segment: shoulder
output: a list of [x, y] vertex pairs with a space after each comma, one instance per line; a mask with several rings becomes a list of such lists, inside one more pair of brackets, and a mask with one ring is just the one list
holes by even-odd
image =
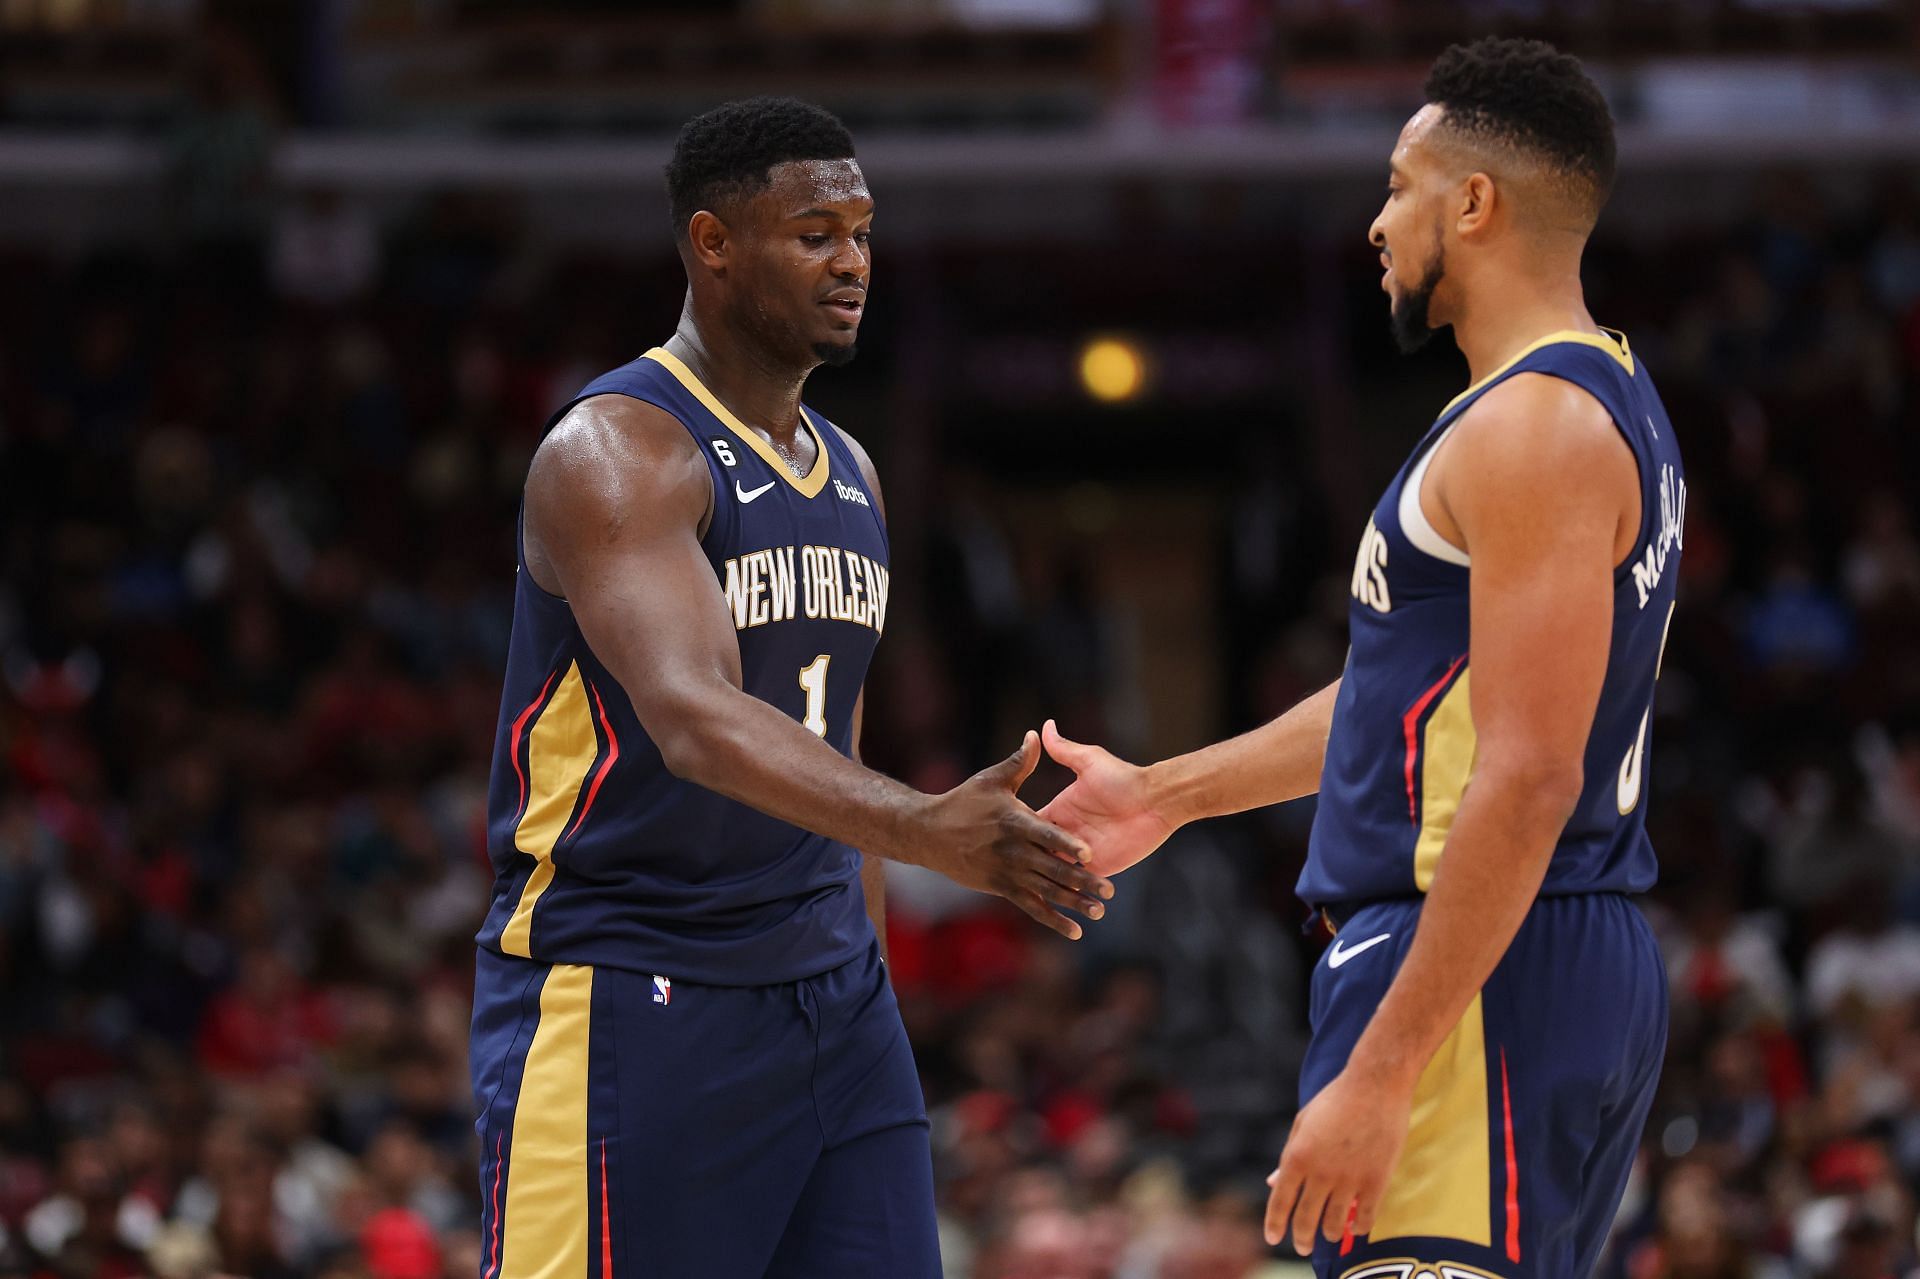
[[673, 414], [655, 404], [622, 394], [591, 395], [575, 405], [556, 422], [535, 451], [528, 482], [530, 492], [536, 482], [578, 476], [593, 477], [605, 482], [619, 482], [694, 471], [705, 476], [704, 462], [694, 439]]
[[1466, 476], [1481, 475], [1497, 482], [1529, 481], [1545, 485], [1571, 482], [1584, 483], [1624, 471], [1637, 475], [1632, 449], [1615, 424], [1611, 412], [1595, 395], [1575, 382], [1548, 373], [1526, 372], [1513, 375], [1487, 391], [1460, 416], [1450, 450], [1458, 462], [1471, 462], [1470, 466], [1449, 468]]
[[1453, 438], [1433, 465], [1438, 501], [1478, 563], [1482, 551], [1503, 546], [1524, 557], [1541, 554], [1557, 537], [1583, 537], [1610, 528], [1617, 561], [1630, 551], [1642, 506], [1639, 462], [1605, 405], [1581, 386], [1550, 374], [1527, 372], [1513, 376], [1487, 391], [1461, 415]]
[[600, 394], [581, 400], [554, 425], [535, 451], [526, 482], [527, 509], [531, 517], [548, 510], [564, 521], [598, 512], [604, 514], [655, 509], [666, 515], [685, 505], [697, 515], [704, 512], [711, 493], [711, 478], [697, 444], [675, 416], [659, 406], [623, 394]]
[[606, 553], [619, 553], [679, 536], [704, 536], [713, 503], [712, 482], [702, 454], [676, 417], [657, 406], [622, 394], [602, 394], [583, 399], [564, 414], [537, 447], [524, 487], [523, 554], [528, 573], [540, 588], [566, 598], [564, 564], [580, 565]]

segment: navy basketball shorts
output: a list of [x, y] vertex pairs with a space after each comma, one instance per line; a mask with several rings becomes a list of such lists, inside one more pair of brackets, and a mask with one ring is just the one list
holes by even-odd
[[705, 986], [611, 968], [542, 963], [479, 951], [470, 1055], [481, 1149], [482, 1279], [935, 1279], [940, 1275], [927, 1119], [916, 1067], [876, 946], [862, 958], [808, 980], [757, 987]]
[[[1408, 1138], [1367, 1237], [1318, 1242], [1312, 1263], [1320, 1279], [1587, 1279], [1598, 1258], [1627, 1182], [1658, 1081], [1668, 1026], [1666, 973], [1655, 939], [1637, 906], [1616, 894], [1543, 898], [1532, 907], [1510, 948], [1417, 1082]], [[1302, 1069], [1300, 1092], [1303, 1105], [1339, 1074], [1412, 943], [1423, 901], [1415, 898], [1366, 904], [1347, 917], [1314, 971], [1311, 990], [1312, 1037]]]

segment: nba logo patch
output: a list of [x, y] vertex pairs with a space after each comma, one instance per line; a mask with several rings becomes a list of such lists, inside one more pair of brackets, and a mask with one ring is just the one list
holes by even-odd
[[652, 999], [655, 1004], [669, 1005], [672, 997], [672, 984], [669, 978], [663, 976], [655, 975], [653, 979], [654, 993]]

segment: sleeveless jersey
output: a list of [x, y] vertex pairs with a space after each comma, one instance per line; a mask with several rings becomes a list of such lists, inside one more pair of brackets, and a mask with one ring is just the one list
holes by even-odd
[[1449, 404], [1389, 485], [1364, 532], [1351, 579], [1349, 655], [1336, 701], [1300, 896], [1314, 906], [1413, 896], [1428, 891], [1475, 761], [1475, 731], [1470, 705], [1469, 556], [1439, 537], [1425, 518], [1417, 495], [1433, 450], [1478, 398], [1509, 377], [1536, 372], [1573, 382], [1604, 405], [1635, 455], [1641, 482], [1642, 520], [1632, 551], [1615, 573], [1611, 642], [1604, 682], [1584, 756], [1584, 788], [1553, 853], [1541, 895], [1646, 891], [1658, 869], [1645, 828], [1643, 789], [1654, 686], [1674, 602], [1685, 498], [1681, 460], [1671, 425], [1646, 368], [1633, 355], [1624, 339], [1567, 331], [1543, 338]]
[[[772, 985], [823, 973], [863, 954], [873, 938], [858, 877], [859, 853], [672, 775], [618, 682], [588, 647], [568, 603], [534, 583], [521, 550], [509, 656], [491, 771], [487, 836], [495, 880], [490, 910], [476, 941], [498, 952], [547, 962], [611, 966], [712, 985]], [[796, 479], [764, 439], [743, 425], [671, 353], [656, 349], [590, 383], [551, 420], [589, 396], [620, 393], [656, 405], [683, 423], [707, 462], [714, 493], [711, 525], [701, 542], [737, 631], [745, 692], [775, 706], [849, 755], [855, 703], [886, 616], [889, 590], [887, 534], [853, 455], [832, 424], [803, 408], [803, 423], [817, 441], [818, 457], [805, 479]]]

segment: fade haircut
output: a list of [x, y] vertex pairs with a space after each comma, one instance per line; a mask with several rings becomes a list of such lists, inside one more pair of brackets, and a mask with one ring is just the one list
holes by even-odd
[[1589, 226], [1606, 201], [1615, 176], [1616, 150], [1613, 123], [1605, 98], [1577, 59], [1542, 41], [1489, 37], [1468, 44], [1451, 46], [1436, 60], [1423, 87], [1427, 101], [1445, 109], [1443, 127], [1470, 143], [1490, 144], [1523, 154], [1551, 173], [1585, 215]]
[[772, 166], [791, 161], [850, 159], [855, 155], [852, 137], [842, 122], [825, 109], [793, 98], [760, 96], [726, 103], [694, 118], [682, 126], [665, 172], [676, 237], [685, 237], [691, 216], [702, 209], [712, 210], [748, 197], [767, 187]]

